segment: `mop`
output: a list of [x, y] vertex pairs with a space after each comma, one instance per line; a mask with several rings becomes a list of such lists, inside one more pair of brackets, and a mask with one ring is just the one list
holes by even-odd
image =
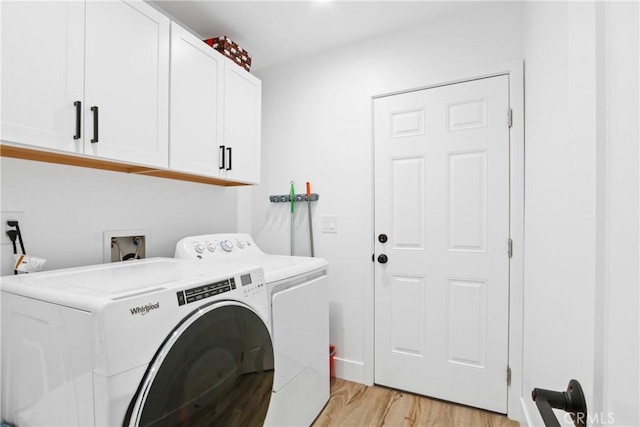
[[295, 196], [294, 183], [293, 179], [290, 183], [290, 201], [291, 223], [291, 229], [290, 233], [291, 241], [290, 245], [291, 255], [292, 257], [294, 254], [294, 210]]
[[311, 203], [310, 205], [311, 198], [310, 183], [306, 181], [306, 192], [307, 200], [308, 214], [309, 228], [310, 250], [311, 257], [314, 257], [314, 246], [313, 237], [312, 224], [311, 207]]

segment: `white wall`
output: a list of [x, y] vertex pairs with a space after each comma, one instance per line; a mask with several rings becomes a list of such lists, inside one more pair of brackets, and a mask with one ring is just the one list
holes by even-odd
[[[99, 263], [103, 263], [103, 230], [148, 229], [151, 233], [146, 257], [159, 256], [173, 257], [176, 241], [188, 235], [216, 232], [232, 232], [236, 230], [236, 189], [159, 178], [5, 158], [1, 158], [1, 211], [23, 211], [25, 215], [21, 228], [28, 254], [47, 259], [46, 270]], [[12, 245], [1, 245], [2, 275], [12, 274]]]
[[572, 377], [581, 382], [587, 398], [591, 424], [639, 425], [638, 278], [638, 5], [630, 2], [589, 3], [529, 2], [525, 7], [526, 141], [525, 259], [523, 402], [531, 423], [541, 425], [537, 409], [525, 393], [535, 387], [564, 390]]
[[[593, 378], [594, 302], [596, 275], [596, 205], [595, 8], [591, 3], [527, 3], [525, 14], [526, 157], [524, 335], [523, 382], [524, 391], [537, 387], [564, 391], [570, 379], [574, 378], [580, 381], [589, 399], [589, 407], [593, 407]], [[541, 424], [535, 404], [525, 397], [524, 401], [534, 424]]]
[[640, 358], [639, 341], [640, 333], [639, 300], [640, 296], [639, 247], [639, 175], [640, 107], [639, 102], [640, 80], [640, 6], [636, 3], [615, 3], [607, 3], [603, 11], [605, 46], [605, 107], [604, 118], [606, 122], [605, 130], [604, 191], [603, 197], [605, 202], [603, 227], [605, 231], [604, 275], [601, 308], [603, 312], [604, 327], [600, 342], [596, 340], [596, 350], [603, 349], [601, 379], [603, 391], [601, 411], [606, 414], [610, 412], [618, 425], [640, 425], [639, 403], [640, 399]]
[[[313, 208], [316, 255], [327, 259], [330, 263], [331, 341], [337, 348], [336, 372], [338, 376], [365, 383], [369, 381], [364, 364], [372, 361], [371, 349], [365, 347], [365, 335], [373, 329], [364, 319], [372, 303], [367, 297], [367, 289], [372, 286], [372, 193], [371, 96], [442, 82], [459, 73], [521, 57], [521, 4], [507, 2], [475, 5], [467, 3], [463, 13], [438, 19], [420, 26], [310, 57], [289, 64], [258, 72], [263, 82], [263, 147], [262, 184], [253, 189], [253, 234], [261, 248], [274, 253], [289, 253], [289, 213], [287, 204], [270, 204], [267, 198], [269, 194], [288, 194], [290, 180], [295, 180], [297, 192], [303, 192], [305, 180], [311, 182], [313, 191], [320, 194], [320, 200]], [[295, 211], [296, 254], [308, 254], [306, 205]], [[321, 234], [321, 217], [334, 214], [338, 220], [338, 234]]]

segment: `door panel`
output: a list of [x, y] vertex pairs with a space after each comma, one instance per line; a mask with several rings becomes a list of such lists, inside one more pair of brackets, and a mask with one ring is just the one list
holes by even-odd
[[407, 111], [399, 111], [392, 114], [392, 125], [391, 134], [393, 138], [399, 138], [425, 134], [424, 133], [424, 109], [417, 109], [419, 110]]
[[480, 368], [486, 368], [486, 343], [487, 339], [486, 330], [486, 282], [481, 280], [455, 279], [448, 279], [448, 285], [447, 324], [448, 362]]
[[419, 277], [394, 275], [392, 278], [392, 287], [393, 291], [391, 300], [392, 320], [391, 324], [394, 328], [391, 332], [392, 342], [392, 351], [395, 353], [421, 357], [424, 357], [424, 312], [422, 308], [425, 292], [425, 277]]
[[482, 100], [467, 101], [460, 103], [452, 104], [447, 107], [447, 115], [448, 131], [454, 131], [484, 127], [486, 127], [486, 99], [480, 99]]
[[424, 180], [424, 157], [415, 157], [413, 158], [400, 158], [391, 160], [392, 180], [392, 239], [394, 248], [415, 249], [424, 249], [423, 231], [424, 217], [424, 191], [422, 187]]
[[389, 234], [387, 243], [376, 241], [376, 254], [386, 254], [387, 263], [375, 263], [375, 383], [504, 413], [507, 408], [508, 293], [509, 181], [508, 77], [499, 76], [376, 99], [374, 105], [375, 181], [375, 234]]
[[452, 153], [448, 153], [448, 171], [447, 175], [448, 201], [447, 217], [448, 229], [448, 247], [450, 251], [469, 251], [486, 252], [487, 193], [486, 188], [486, 150], [481, 151]]

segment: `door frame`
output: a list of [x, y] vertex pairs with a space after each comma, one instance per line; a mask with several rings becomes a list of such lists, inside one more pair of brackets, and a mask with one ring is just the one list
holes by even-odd
[[[512, 112], [512, 125], [509, 130], [510, 146], [510, 236], [513, 241], [513, 253], [509, 265], [509, 304], [508, 363], [511, 370], [511, 383], [508, 387], [507, 393], [508, 399], [507, 414], [510, 419], [523, 420], [524, 397], [522, 387], [523, 343], [524, 248], [524, 173], [525, 169], [524, 110], [524, 60], [516, 60], [463, 72], [456, 75], [449, 74], [440, 78], [432, 79], [432, 83], [420, 87], [372, 96], [371, 101], [371, 216], [371, 253], [375, 253], [375, 148], [374, 134], [375, 118], [375, 100], [379, 98], [496, 76], [507, 75], [509, 83], [509, 101]], [[374, 299], [375, 287], [375, 264], [372, 263], [371, 270], [372, 284], [365, 289], [364, 336], [364, 382], [369, 385], [374, 385], [375, 323], [375, 303]], [[505, 370], [505, 384], [507, 374]]]

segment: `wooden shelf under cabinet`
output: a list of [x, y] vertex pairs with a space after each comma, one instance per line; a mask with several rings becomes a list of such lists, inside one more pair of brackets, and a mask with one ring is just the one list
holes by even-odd
[[4, 144], [0, 146], [0, 156], [35, 161], [96, 169], [125, 173], [145, 175], [156, 177], [186, 181], [212, 185], [225, 186], [239, 186], [250, 185], [245, 183], [225, 180], [216, 178], [191, 174], [165, 169], [161, 169], [123, 163], [79, 155], [54, 152], [36, 149], [13, 146]]

